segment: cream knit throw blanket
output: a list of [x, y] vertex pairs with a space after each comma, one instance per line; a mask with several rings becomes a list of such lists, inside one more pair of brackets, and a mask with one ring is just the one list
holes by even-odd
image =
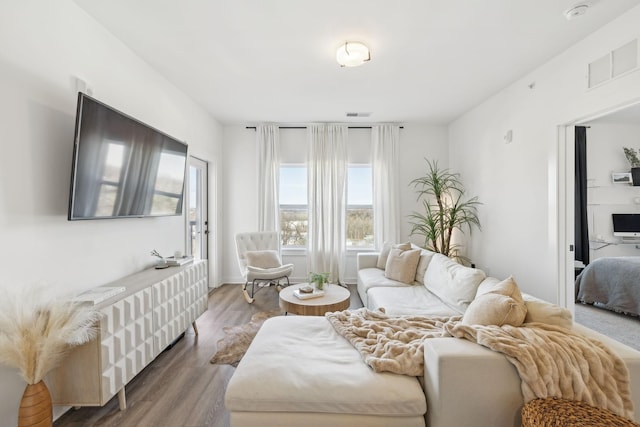
[[338, 332], [351, 342], [361, 354], [365, 362], [376, 372], [388, 372], [416, 376], [424, 375], [424, 363], [423, 340], [435, 337], [454, 337], [466, 339], [503, 354], [516, 368], [522, 381], [521, 387], [525, 403], [536, 398], [560, 397], [580, 401], [599, 407], [603, 407], [628, 418], [633, 417], [633, 407], [630, 397], [629, 375], [625, 363], [600, 342], [556, 326], [539, 323], [527, 324], [521, 327], [505, 326], [470, 326], [460, 324], [461, 316], [447, 318], [443, 317], [407, 316], [395, 317], [363, 308], [358, 310], [327, 313], [326, 317]]

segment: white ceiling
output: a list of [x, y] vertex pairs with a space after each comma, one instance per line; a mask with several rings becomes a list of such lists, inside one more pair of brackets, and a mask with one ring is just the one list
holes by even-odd
[[[584, 0], [592, 4], [587, 14], [570, 21], [565, 20], [563, 12], [579, 0], [318, 0], [74, 0], [85, 10], [169, 80], [207, 109], [222, 123], [278, 122], [283, 123], [320, 122], [396, 122], [419, 121], [446, 124], [629, 9], [640, 4], [640, 0]], [[361, 40], [370, 46], [372, 62], [357, 68], [340, 68], [335, 61], [335, 49], [346, 40]], [[371, 118], [346, 119], [345, 112], [372, 112]]]

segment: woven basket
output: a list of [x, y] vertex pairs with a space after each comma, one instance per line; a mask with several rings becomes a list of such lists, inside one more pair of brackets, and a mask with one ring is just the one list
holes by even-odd
[[522, 409], [522, 427], [639, 427], [640, 425], [630, 420], [620, 416], [606, 409], [594, 407], [582, 402], [556, 398], [550, 398], [546, 399], [539, 399], [533, 400], [524, 405]]

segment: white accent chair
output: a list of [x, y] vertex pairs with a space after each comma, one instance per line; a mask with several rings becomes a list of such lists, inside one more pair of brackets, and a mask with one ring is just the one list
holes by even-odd
[[[280, 243], [277, 231], [268, 231], [266, 232], [250, 232], [238, 233], [235, 237], [238, 262], [241, 273], [245, 281], [242, 290], [245, 299], [251, 304], [254, 300], [255, 293], [262, 288], [274, 285], [277, 291], [282, 290], [281, 280], [285, 280], [288, 287], [289, 283], [289, 277], [293, 271], [293, 264], [282, 264], [280, 254]], [[260, 265], [250, 265], [252, 260], [255, 261], [257, 259], [261, 259]], [[246, 289], [251, 282], [251, 293]]]

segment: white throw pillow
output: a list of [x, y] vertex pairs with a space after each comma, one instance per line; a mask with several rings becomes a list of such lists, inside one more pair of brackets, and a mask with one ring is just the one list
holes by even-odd
[[481, 270], [464, 266], [439, 253], [435, 253], [432, 257], [425, 274], [424, 279], [424, 286], [451, 307], [461, 313], [464, 313], [471, 302], [475, 298], [478, 286], [485, 277], [485, 273]]
[[393, 248], [389, 253], [385, 269], [385, 277], [405, 283], [410, 284], [414, 281], [420, 256], [420, 249], [404, 250]]
[[509, 277], [503, 281], [495, 284], [491, 290], [475, 298], [469, 306], [462, 319], [462, 324], [469, 325], [494, 325], [501, 326], [507, 324], [518, 327], [522, 325], [526, 317], [527, 311], [523, 298], [513, 277]]
[[424, 279], [426, 271], [430, 262], [432, 258], [435, 253], [424, 249], [421, 252], [419, 261], [416, 272], [415, 281], [419, 282], [420, 284], [424, 284]]
[[573, 325], [573, 317], [571, 311], [567, 309], [543, 300], [539, 299], [527, 294], [523, 294], [523, 298], [527, 309], [527, 314], [524, 322], [529, 323], [536, 322], [549, 324], [571, 329]]
[[389, 242], [385, 242], [379, 254], [377, 262], [377, 268], [386, 269], [387, 260], [391, 249], [395, 248], [403, 250], [403, 251], [412, 249], [410, 242], [403, 243], [399, 244], [392, 244]]
[[249, 266], [266, 269], [279, 267], [282, 265], [277, 251], [273, 250], [263, 250], [261, 251], [249, 251], [245, 252], [245, 257], [247, 265]]

